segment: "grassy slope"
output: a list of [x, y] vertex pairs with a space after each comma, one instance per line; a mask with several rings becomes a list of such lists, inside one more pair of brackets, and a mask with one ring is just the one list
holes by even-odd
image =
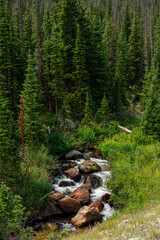
[[88, 229], [84, 232], [80, 234], [70, 234], [68, 238], [64, 238], [67, 240], [67, 239], [72, 240], [112, 240], [118, 239], [119, 240], [139, 240], [146, 239], [151, 240], [160, 239], [160, 202], [152, 202], [140, 210], [126, 213], [120, 213], [116, 216], [109, 220], [103, 223], [96, 226], [96, 228], [88, 230]]

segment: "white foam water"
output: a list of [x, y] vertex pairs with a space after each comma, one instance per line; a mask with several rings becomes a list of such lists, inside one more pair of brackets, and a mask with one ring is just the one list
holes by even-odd
[[[55, 179], [54, 179], [56, 183], [53, 184], [53, 188], [54, 188], [56, 192], [62, 193], [66, 196], [77, 189], [79, 187], [84, 184], [83, 181], [75, 182], [72, 180], [68, 178], [63, 174], [58, 175], [60, 176], [55, 177]], [[91, 202], [95, 201], [96, 200], [101, 200], [102, 195], [106, 193], [110, 193], [110, 192], [107, 188], [106, 184], [107, 180], [111, 177], [111, 173], [108, 171], [102, 171], [93, 173], [95, 175], [101, 178], [102, 180], [101, 186], [99, 188], [93, 189], [92, 188], [90, 196], [91, 198]], [[110, 205], [106, 203], [101, 213], [103, 217], [104, 220], [106, 220], [111, 217], [114, 213], [114, 209], [109, 206]], [[102, 168], [107, 165], [108, 161], [103, 159], [91, 158], [90, 160], [95, 162]], [[62, 181], [72, 181], [76, 184], [74, 186], [60, 187], [59, 188], [59, 183]], [[71, 224], [67, 223], [61, 223], [62, 227], [64, 228], [68, 228], [68, 230], [73, 231], [75, 231], [75, 227]], [[84, 159], [80, 159], [76, 160], [71, 160], [73, 161], [77, 163], [78, 164], [74, 167], [78, 169], [78, 165], [84, 162], [86, 160]]]

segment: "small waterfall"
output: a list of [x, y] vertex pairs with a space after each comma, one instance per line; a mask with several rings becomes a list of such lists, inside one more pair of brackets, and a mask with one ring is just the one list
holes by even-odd
[[[84, 178], [82, 173], [81, 175], [81, 179], [79, 182], [75, 182], [69, 178], [67, 178], [62, 171], [59, 175], [54, 178], [53, 189], [57, 192], [64, 194], [66, 196], [67, 196], [72, 192], [74, 191], [79, 187], [84, 184]], [[111, 176], [111, 175], [110, 171], [103, 170], [98, 172], [96, 172], [92, 174], [100, 178], [101, 178], [101, 186], [97, 188], [93, 189], [92, 187], [90, 195], [91, 201], [92, 202], [94, 202], [96, 200], [101, 200], [102, 195], [106, 193], [110, 193], [110, 192], [107, 188], [106, 184], [104, 184]], [[114, 212], [114, 209], [110, 207], [110, 205], [106, 203], [104, 203], [104, 207], [101, 213], [102, 215], [104, 220], [106, 220], [112, 216]], [[101, 159], [99, 159], [91, 157], [90, 160], [96, 162], [101, 168], [102, 169], [108, 164], [107, 160]], [[59, 221], [59, 224], [61, 224], [63, 228], [69, 228], [67, 229], [73, 231], [76, 229], [71, 224], [67, 223], [60, 223]], [[73, 186], [69, 186], [63, 187], [59, 186], [59, 184], [62, 180], [63, 181], [73, 182]], [[69, 160], [75, 162], [76, 164], [75, 168], [78, 168], [78, 165], [84, 162], [86, 160], [84, 159], [80, 159], [76, 160]], [[64, 163], [63, 166], [64, 168]]]

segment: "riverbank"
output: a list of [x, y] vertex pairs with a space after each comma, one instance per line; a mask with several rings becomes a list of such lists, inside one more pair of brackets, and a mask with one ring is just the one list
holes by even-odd
[[95, 240], [144, 240], [151, 240], [160, 239], [160, 202], [156, 201], [152, 202], [141, 209], [130, 212], [122, 213], [124, 212], [118, 213], [117, 212], [117, 216], [113, 216], [112, 219], [108, 220], [105, 222], [96, 226], [95, 228], [89, 229], [88, 229], [82, 233], [74, 234], [74, 233], [69, 235], [69, 237], [63, 239], [68, 240], [82, 240], [86, 239]]

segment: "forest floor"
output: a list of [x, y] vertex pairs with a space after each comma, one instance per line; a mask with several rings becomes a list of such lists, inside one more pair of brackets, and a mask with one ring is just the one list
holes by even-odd
[[147, 206], [140, 210], [124, 213], [117, 213], [117, 216], [111, 217], [113, 218], [101, 224], [98, 224], [95, 228], [89, 229], [88, 229], [82, 233], [76, 234], [71, 234], [66, 238], [64, 239], [75, 240], [83, 240], [87, 239], [92, 240], [156, 240], [160, 240], [160, 202], [152, 202]]

